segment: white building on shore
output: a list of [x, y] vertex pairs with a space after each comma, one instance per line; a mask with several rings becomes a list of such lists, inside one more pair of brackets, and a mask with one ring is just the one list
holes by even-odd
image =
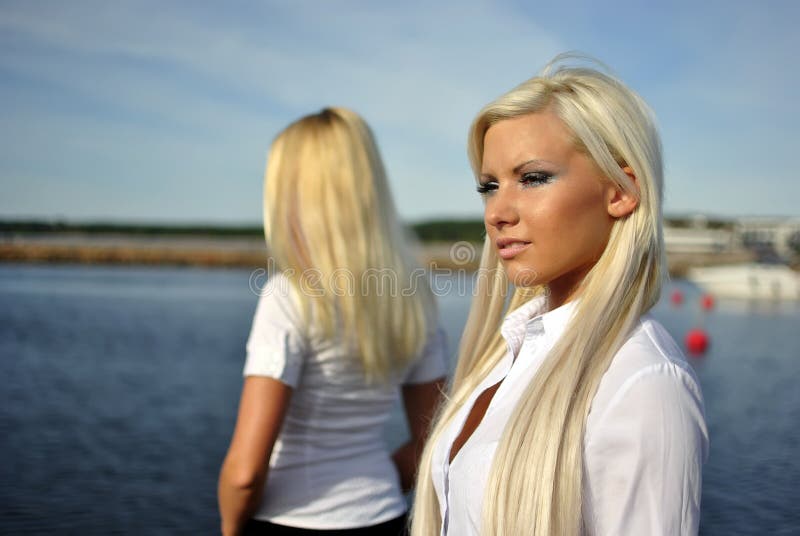
[[781, 257], [785, 259], [795, 255], [800, 247], [800, 217], [769, 218], [765, 217], [757, 218], [739, 218], [734, 221], [734, 233], [743, 246], [750, 248], [771, 248]]
[[763, 253], [773, 252], [783, 259], [788, 259], [797, 254], [800, 243], [800, 217], [758, 217], [737, 218], [724, 222], [715, 221], [712, 225], [709, 219], [704, 216], [695, 216], [680, 220], [680, 226], [666, 224], [664, 231], [665, 245], [668, 253], [687, 254], [701, 254], [730, 253], [748, 250]]

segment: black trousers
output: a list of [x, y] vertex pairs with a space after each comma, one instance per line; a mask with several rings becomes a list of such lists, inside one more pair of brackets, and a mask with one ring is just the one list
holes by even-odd
[[408, 535], [407, 526], [407, 517], [405, 514], [397, 518], [380, 524], [362, 528], [327, 530], [319, 530], [290, 527], [253, 519], [249, 520], [243, 531], [243, 536], [404, 536]]

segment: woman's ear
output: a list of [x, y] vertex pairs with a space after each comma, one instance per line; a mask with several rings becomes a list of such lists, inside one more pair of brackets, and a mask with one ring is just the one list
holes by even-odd
[[612, 182], [607, 198], [607, 208], [609, 215], [615, 218], [621, 218], [630, 215], [639, 204], [639, 186], [637, 178], [631, 167], [626, 166], [621, 169], [631, 180], [636, 190], [636, 194], [624, 190]]

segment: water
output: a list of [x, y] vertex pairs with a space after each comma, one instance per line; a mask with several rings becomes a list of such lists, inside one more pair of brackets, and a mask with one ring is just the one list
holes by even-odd
[[[152, 268], [52, 267], [1, 265], [0, 274], [0, 458], [0, 534], [213, 534], [218, 528], [215, 491], [218, 470], [232, 430], [240, 386], [243, 349], [256, 301], [245, 271]], [[794, 502], [800, 478], [798, 453], [800, 413], [800, 307], [794, 303], [778, 305], [722, 302], [705, 318], [698, 313], [696, 289], [678, 281], [664, 293], [678, 287], [687, 294], [687, 305], [677, 309], [665, 301], [657, 306], [654, 313], [678, 339], [697, 322], [704, 323], [713, 340], [709, 354], [693, 363], [703, 384], [712, 446], [704, 477], [701, 534], [797, 534], [800, 530], [800, 516]], [[454, 349], [467, 312], [469, 298], [453, 293], [441, 299], [442, 315]], [[398, 413], [385, 434], [390, 445], [400, 443], [405, 432]]]

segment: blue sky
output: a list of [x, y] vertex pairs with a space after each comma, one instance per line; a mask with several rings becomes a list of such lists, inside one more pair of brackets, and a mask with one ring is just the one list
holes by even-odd
[[273, 136], [289, 122], [326, 105], [347, 105], [364, 115], [377, 134], [401, 216], [410, 221], [450, 217], [480, 217], [481, 209], [465, 154], [466, 128], [479, 107], [534, 74], [558, 52], [577, 49], [602, 60], [651, 104], [659, 118], [666, 155], [666, 213], [677, 214], [700, 212], [713, 215], [798, 215], [800, 196], [797, 168], [800, 72], [799, 3], [791, 0], [675, 2], [592, 2], [513, 2], [449, 1], [439, 2], [295, 1], [279, 2], [51, 1], [1, 0], [0, 15], [0, 218], [32, 218], [77, 221], [256, 224], [260, 221], [262, 177], [267, 149]]

